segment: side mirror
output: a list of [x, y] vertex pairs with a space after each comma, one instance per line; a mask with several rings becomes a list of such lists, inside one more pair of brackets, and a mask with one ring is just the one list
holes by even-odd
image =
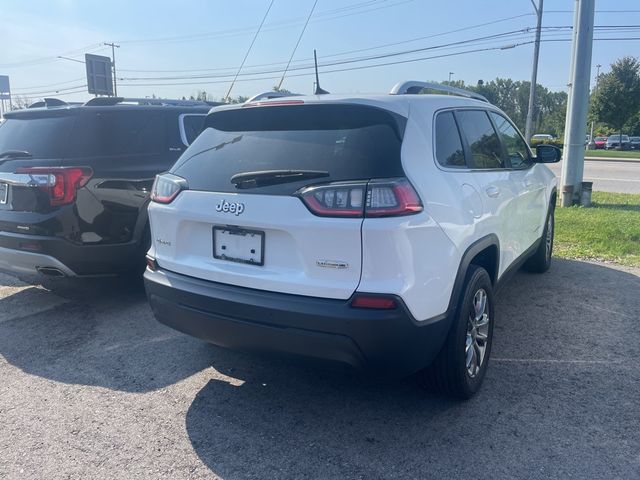
[[555, 146], [546, 144], [541, 144], [536, 147], [536, 158], [533, 160], [537, 163], [556, 163], [560, 161], [562, 156], [562, 152], [561, 149]]

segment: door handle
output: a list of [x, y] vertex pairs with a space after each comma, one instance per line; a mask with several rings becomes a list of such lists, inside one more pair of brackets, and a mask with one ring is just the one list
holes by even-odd
[[490, 197], [494, 198], [499, 196], [500, 192], [500, 190], [498, 187], [494, 186], [489, 186], [486, 190], [486, 194]]
[[525, 182], [524, 183], [525, 187], [529, 187], [533, 186], [534, 183], [531, 180], [527, 179], [523, 181]]

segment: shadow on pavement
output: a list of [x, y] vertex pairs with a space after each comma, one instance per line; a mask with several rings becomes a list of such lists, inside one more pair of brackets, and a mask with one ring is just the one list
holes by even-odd
[[186, 428], [196, 453], [213, 472], [223, 478], [498, 478], [631, 478], [640, 471], [638, 422], [640, 407], [637, 397], [640, 372], [632, 365], [640, 353], [639, 342], [629, 332], [637, 331], [640, 283], [638, 276], [605, 266], [556, 259], [550, 273], [543, 275], [519, 274], [501, 291], [492, 362], [482, 392], [468, 402], [458, 402], [423, 392], [410, 381], [384, 382], [281, 363], [248, 364], [248, 357], [240, 357], [230, 373], [214, 363], [216, 369], [238, 379], [234, 382], [211, 380], [196, 396], [187, 413]]
[[[149, 308], [140, 282], [133, 283], [114, 278], [90, 279], [63, 279], [21, 278], [39, 281], [47, 289], [26, 286], [21, 290], [0, 299], [0, 310], [3, 314], [18, 307], [31, 315], [18, 315], [0, 322], [0, 354], [9, 363], [30, 374], [65, 383], [97, 386], [128, 392], [146, 392], [169, 386], [210, 366], [216, 353], [209, 345], [176, 332], [156, 322]], [[43, 311], [30, 311], [30, 305], [45, 305], [53, 303]], [[4, 274], [0, 279], [0, 289], [11, 282]]]

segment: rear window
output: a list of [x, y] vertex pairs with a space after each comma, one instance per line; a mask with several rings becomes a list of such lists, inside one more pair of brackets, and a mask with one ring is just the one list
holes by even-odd
[[75, 122], [75, 116], [57, 116], [53, 117], [35, 118], [31, 117], [27, 118], [7, 118], [0, 126], [0, 153], [10, 150], [28, 151], [35, 157], [49, 157], [54, 158], [64, 156], [67, 150], [71, 131]]
[[84, 113], [78, 116], [78, 122], [74, 131], [74, 139], [73, 156], [110, 156], [160, 153], [166, 150], [166, 126], [165, 117], [161, 111], [123, 111]]
[[242, 190], [242, 193], [290, 194], [307, 184], [361, 179], [399, 177], [404, 175], [401, 164], [400, 151], [406, 118], [385, 110], [369, 106], [340, 104], [324, 105], [295, 105], [233, 109], [210, 114], [206, 120], [205, 129], [171, 171], [188, 180], [190, 189], [223, 192], [238, 192], [230, 180], [235, 174], [269, 170], [304, 170], [325, 171], [329, 174], [321, 179], [307, 180]]
[[123, 111], [75, 112], [71, 114], [41, 117], [26, 115], [22, 118], [18, 116], [9, 118], [0, 125], [0, 152], [11, 150], [26, 150], [36, 157], [60, 158], [153, 154], [167, 151], [167, 124], [164, 112], [127, 110]]

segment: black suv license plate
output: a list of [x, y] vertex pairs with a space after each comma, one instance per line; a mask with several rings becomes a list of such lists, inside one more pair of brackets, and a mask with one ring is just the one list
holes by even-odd
[[239, 228], [225, 227], [213, 227], [213, 255], [215, 259], [260, 266], [264, 265], [264, 253], [265, 233], [262, 231]]

